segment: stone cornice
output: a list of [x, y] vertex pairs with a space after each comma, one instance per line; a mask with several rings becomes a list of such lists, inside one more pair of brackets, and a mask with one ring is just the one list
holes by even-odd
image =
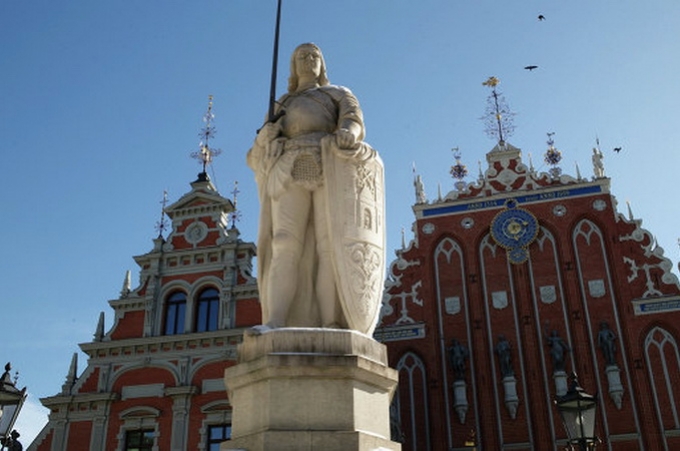
[[84, 393], [86, 394], [70, 395], [58, 395], [44, 398], [40, 398], [41, 403], [47, 408], [51, 408], [75, 403], [80, 404], [98, 404], [110, 402], [118, 399], [119, 395], [116, 393]]
[[135, 357], [156, 358], [182, 357], [189, 351], [194, 355], [213, 354], [218, 350], [226, 355], [235, 354], [235, 348], [242, 340], [244, 328], [197, 333], [190, 333], [106, 341], [82, 343], [78, 346], [92, 359], [101, 360], [128, 360]]

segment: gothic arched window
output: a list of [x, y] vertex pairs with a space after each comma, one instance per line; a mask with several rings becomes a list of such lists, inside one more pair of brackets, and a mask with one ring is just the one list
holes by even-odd
[[671, 333], [664, 329], [657, 326], [648, 333], [645, 342], [645, 354], [648, 370], [652, 384], [653, 393], [655, 400], [655, 406], [663, 431], [677, 430], [680, 426], [680, 412], [678, 408], [676, 393], [677, 389], [675, 388], [677, 375], [680, 370], [680, 349], [677, 342]]
[[404, 439], [412, 451], [431, 450], [428, 409], [427, 378], [425, 366], [421, 358], [412, 352], [406, 352], [399, 361], [396, 368], [399, 373], [399, 404], [400, 412], [397, 413]]
[[185, 319], [186, 313], [186, 295], [182, 292], [178, 291], [173, 293], [166, 299], [164, 333], [168, 335], [180, 334], [184, 332]]
[[201, 332], [217, 330], [218, 326], [219, 298], [219, 294], [217, 290], [213, 288], [207, 288], [200, 293], [197, 304], [195, 329], [196, 332]]

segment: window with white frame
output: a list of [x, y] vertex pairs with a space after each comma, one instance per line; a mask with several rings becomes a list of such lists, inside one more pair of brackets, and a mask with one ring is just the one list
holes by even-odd
[[164, 330], [165, 335], [172, 335], [184, 333], [184, 329], [187, 303], [186, 294], [180, 291], [175, 291], [166, 298]]
[[195, 332], [203, 332], [217, 330], [218, 326], [219, 300], [219, 292], [214, 288], [207, 288], [200, 292], [196, 308], [195, 327]]

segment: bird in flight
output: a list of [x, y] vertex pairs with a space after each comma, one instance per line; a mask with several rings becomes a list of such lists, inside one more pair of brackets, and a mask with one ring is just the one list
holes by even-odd
[[541, 14], [538, 15], [538, 20], [541, 21], [545, 20], [545, 16]]
[[538, 68], [538, 66], [534, 65], [528, 65], [530, 66], [526, 66], [523, 68], [530, 71], [534, 71], [533, 70]]
[[620, 147], [616, 147], [612, 150], [614, 150], [614, 152], [618, 153], [623, 149]]

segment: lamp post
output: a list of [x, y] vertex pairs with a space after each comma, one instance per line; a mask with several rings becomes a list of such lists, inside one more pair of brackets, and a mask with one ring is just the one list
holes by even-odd
[[588, 394], [579, 386], [576, 374], [572, 372], [568, 391], [564, 396], [556, 397], [555, 404], [560, 415], [567, 433], [569, 442], [574, 450], [576, 445], [580, 451], [590, 451], [594, 450], [599, 440], [594, 434], [595, 418], [597, 403], [597, 397]]
[[5, 371], [0, 378], [0, 439], [1, 449], [5, 449], [5, 445], [9, 442], [13, 441], [18, 437], [18, 433], [11, 434], [15, 422], [26, 398], [26, 387], [20, 390], [16, 388], [15, 384], [12, 380], [10, 374], [11, 366], [9, 362], [5, 366]]

